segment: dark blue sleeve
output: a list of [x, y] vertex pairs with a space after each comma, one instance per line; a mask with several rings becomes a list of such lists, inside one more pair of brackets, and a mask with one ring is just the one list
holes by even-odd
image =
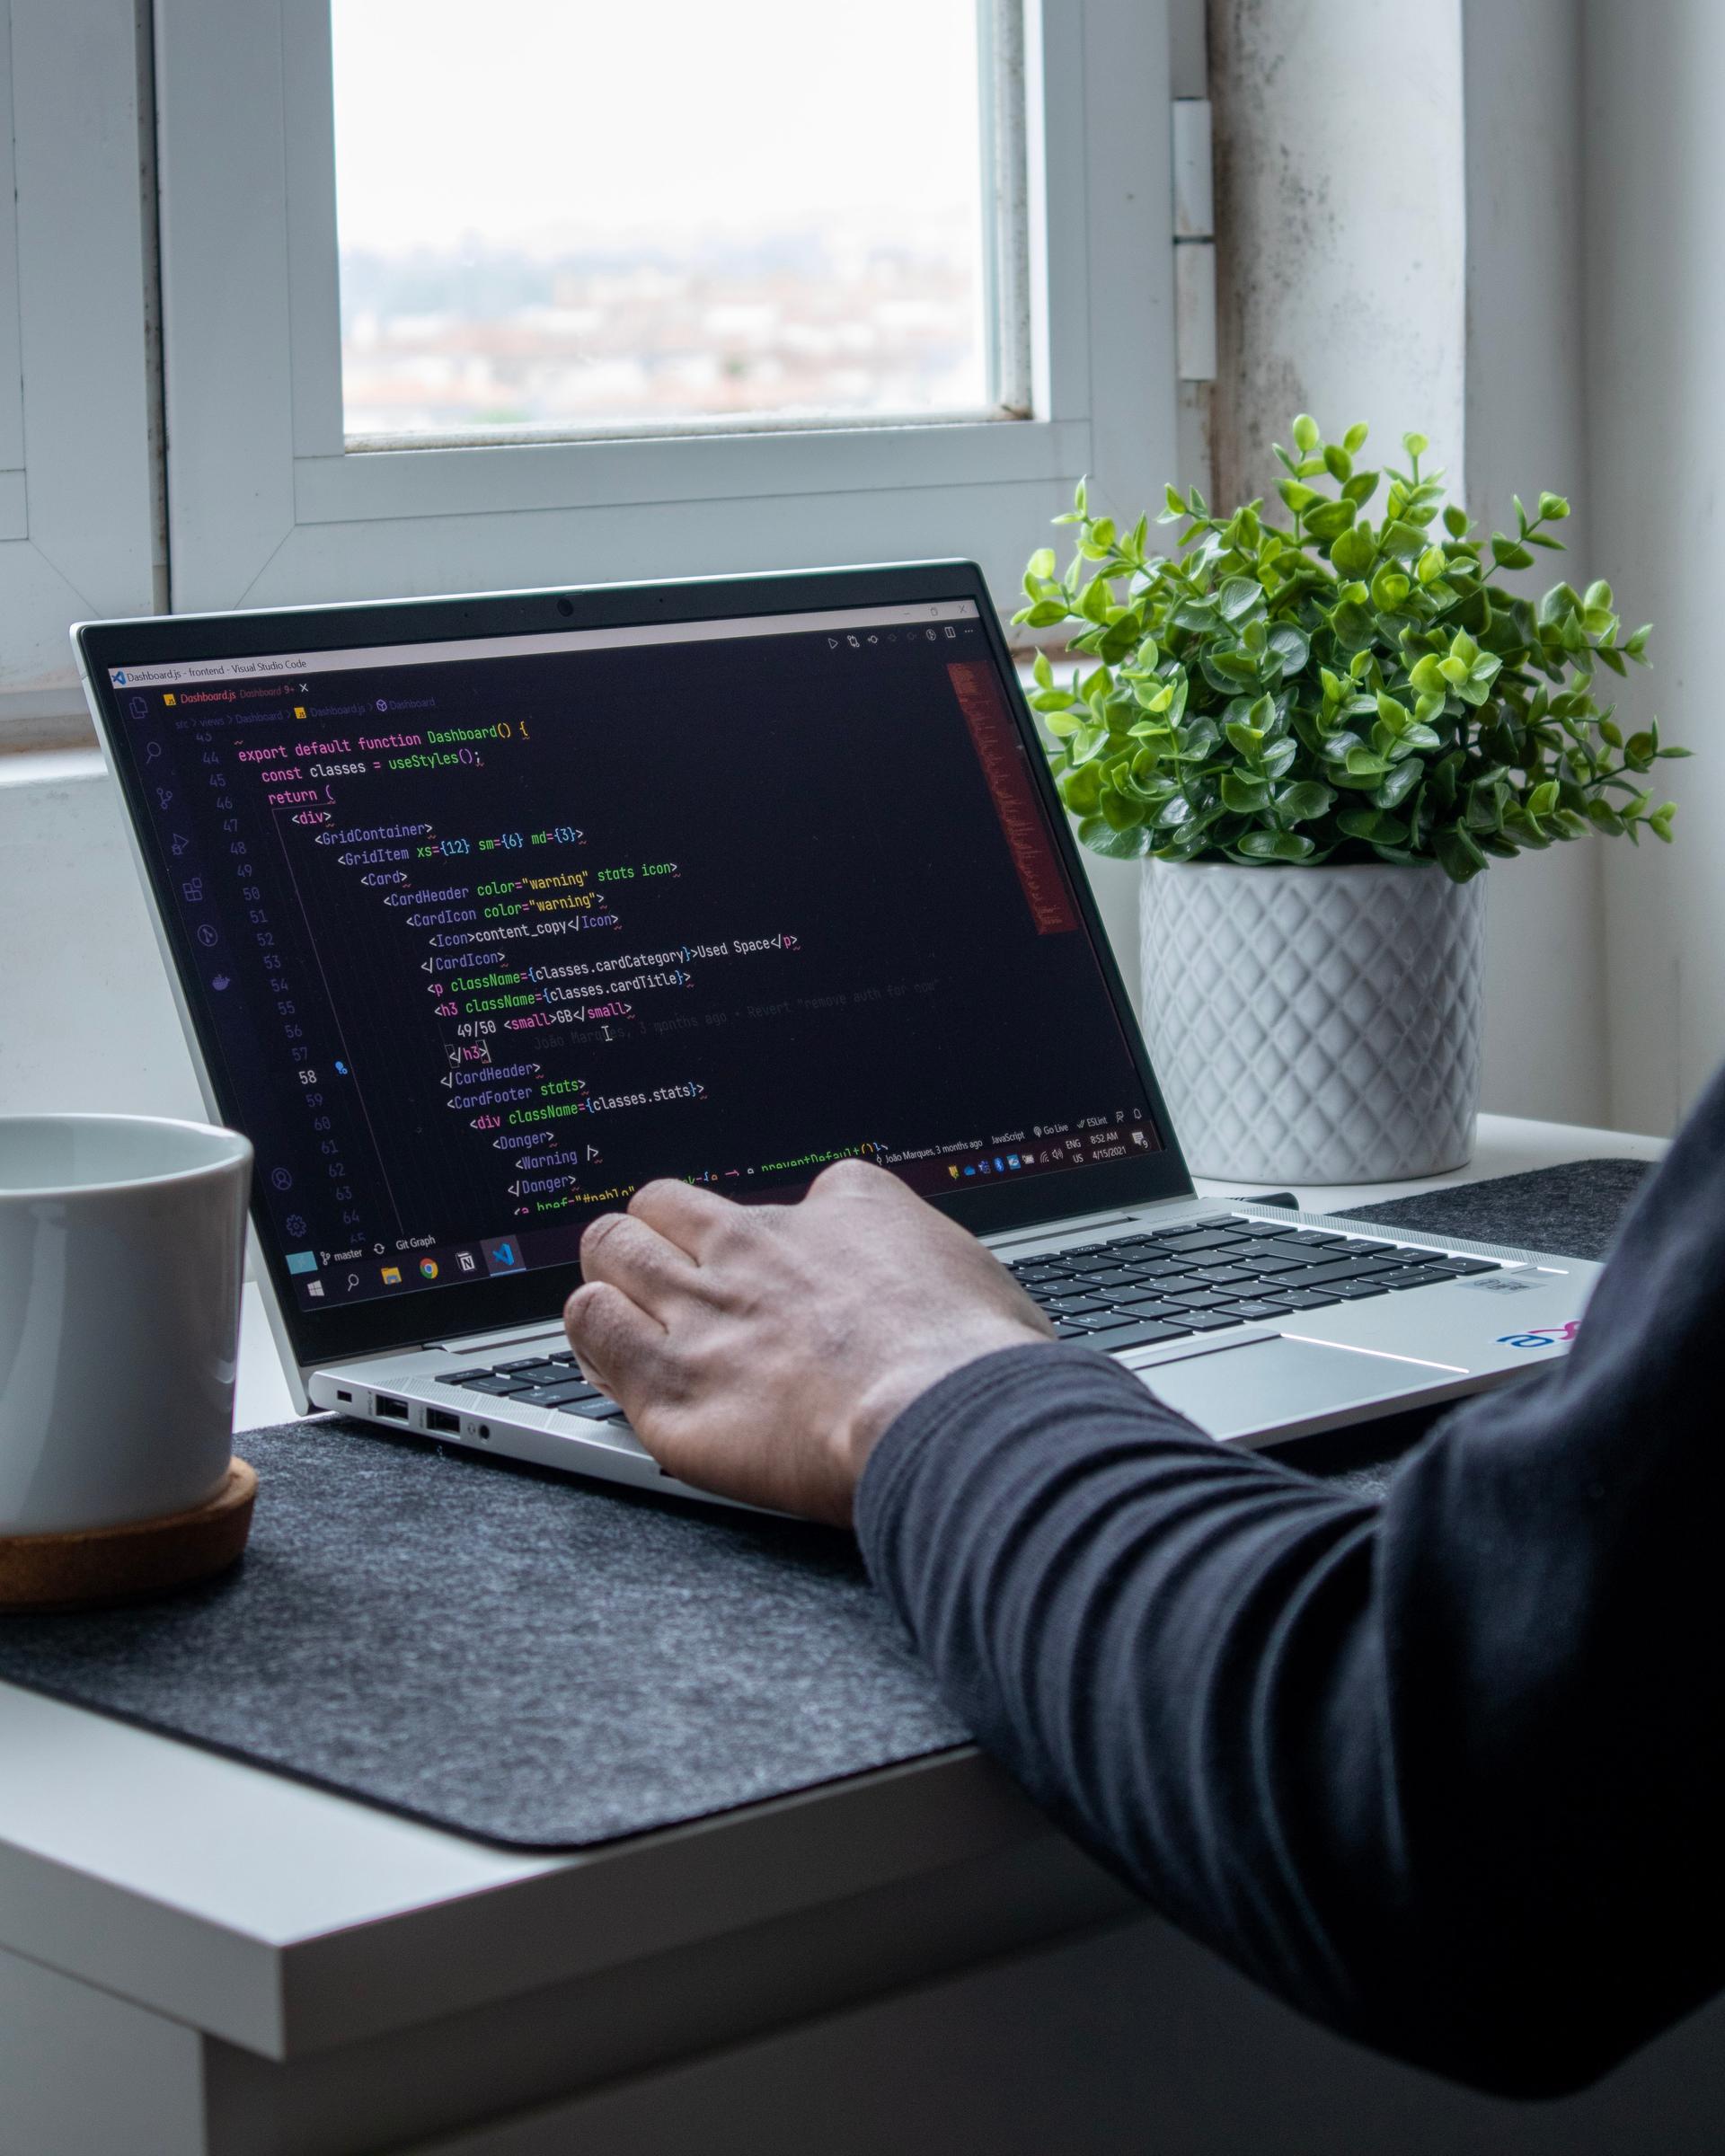
[[1566, 1362], [1454, 1409], [1397, 1473], [1381, 1507], [1353, 1499], [1268, 1460], [1208, 1442], [1119, 1365], [1080, 1346], [1027, 1346], [983, 1359], [937, 1384], [885, 1434], [860, 1487], [857, 1524], [870, 1569], [979, 1737], [1064, 1825], [1176, 1922], [1303, 2010], [1381, 2049], [1503, 2094], [1549, 2094], [1581, 2086], [1725, 1984], [1725, 1086], [1718, 1082], [1634, 1212]]

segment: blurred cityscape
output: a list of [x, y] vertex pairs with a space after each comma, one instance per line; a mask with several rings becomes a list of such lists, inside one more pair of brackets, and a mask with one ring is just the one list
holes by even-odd
[[909, 218], [902, 214], [836, 218], [744, 236], [663, 231], [602, 241], [574, 234], [511, 247], [472, 236], [443, 248], [422, 245], [394, 252], [344, 245], [341, 260], [346, 430], [350, 437], [482, 436], [491, 431], [611, 429], [644, 431], [703, 420], [980, 412], [992, 402], [981, 286], [981, 233], [974, 217]]

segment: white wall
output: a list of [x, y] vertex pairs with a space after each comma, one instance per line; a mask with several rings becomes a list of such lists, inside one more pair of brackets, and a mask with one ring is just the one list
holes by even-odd
[[1725, 285], [1720, 253], [1725, 190], [1718, 141], [1725, 81], [1725, 10], [1717, 0], [1585, 0], [1587, 102], [1577, 133], [1584, 146], [1588, 282], [1588, 382], [1593, 551], [1632, 622], [1653, 620], [1655, 670], [1634, 689], [1637, 713], [1658, 713], [1668, 736], [1694, 749], [1694, 761], [1658, 766], [1660, 794], [1681, 804], [1673, 847], [1611, 848], [1605, 881], [1613, 1121], [1650, 1130], [1668, 1129], [1725, 1052], [1725, 740], [1720, 668], [1709, 653], [1721, 618], [1721, 565], [1725, 521]]
[[204, 1117], [111, 782], [93, 753], [0, 756], [0, 1111], [102, 1110]]
[[1373, 429], [1370, 458], [1399, 457], [1402, 433], [1417, 429], [1431, 438], [1435, 458], [1460, 479], [1464, 455], [1466, 238], [1462, 0], [1212, 0], [1208, 49], [1216, 110], [1220, 360], [1215, 435], [1216, 486], [1221, 504], [1273, 493], [1279, 471], [1269, 451], [1297, 411], [1311, 411], [1332, 436], [1362, 419]]
[[[1582, 95], [1582, 35], [1578, 0], [1465, 0], [1464, 24], [1467, 140], [1466, 498], [1470, 510], [1498, 526], [1512, 519], [1511, 495], [1531, 501], [1542, 487], [1571, 495], [1576, 510], [1564, 532], [1571, 557], [1548, 555], [1516, 582], [1535, 591], [1567, 574], [1583, 583], [1597, 574], [1584, 376], [1583, 131], [1577, 123]], [[1588, 1124], [1609, 1123], [1604, 956], [1606, 843], [1589, 838], [1491, 869], [1484, 1099], [1492, 1109]]]

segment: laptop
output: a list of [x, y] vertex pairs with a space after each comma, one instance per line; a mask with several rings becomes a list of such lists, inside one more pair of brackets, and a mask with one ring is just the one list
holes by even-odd
[[792, 1201], [827, 1162], [874, 1161], [986, 1241], [1066, 1338], [1108, 1351], [1216, 1439], [1260, 1445], [1491, 1386], [1563, 1351], [1599, 1268], [1580, 1261], [1201, 1197], [1194, 1191], [978, 568], [943, 561], [845, 570], [83, 623], [72, 632], [85, 689], [116, 782], [209, 1112], [254, 1143], [253, 1262], [296, 1401], [445, 1443], [663, 1492], [706, 1497], [665, 1476], [573, 1361], [559, 1325], [586, 1225], [654, 1177], [682, 1177], [745, 1203]]

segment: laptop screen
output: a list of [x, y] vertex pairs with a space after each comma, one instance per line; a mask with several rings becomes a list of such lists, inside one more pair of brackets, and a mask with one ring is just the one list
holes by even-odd
[[963, 598], [190, 659], [103, 666], [117, 750], [224, 1109], [257, 1146], [260, 1207], [279, 1285], [305, 1314], [572, 1264], [584, 1226], [653, 1177], [683, 1177], [742, 1200], [791, 1198], [827, 1162], [862, 1157], [937, 1199], [1148, 1158], [1163, 1146], [1138, 1047], [1123, 1030], [977, 599]]

